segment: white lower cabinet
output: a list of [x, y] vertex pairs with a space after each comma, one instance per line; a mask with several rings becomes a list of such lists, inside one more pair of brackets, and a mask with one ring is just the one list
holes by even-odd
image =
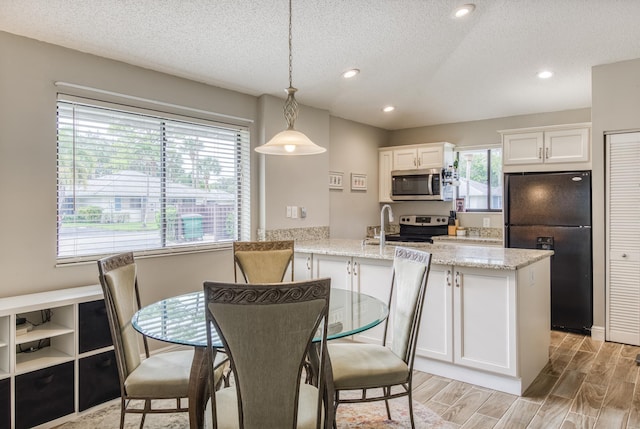
[[515, 331], [511, 328], [515, 326], [515, 271], [486, 270], [451, 266], [434, 265], [431, 269], [417, 348], [418, 355], [479, 369], [511, 375], [515, 375], [516, 366], [515, 361]]
[[515, 270], [492, 270], [454, 266], [432, 265], [429, 279], [416, 352], [416, 369], [516, 394], [522, 394], [548, 361], [550, 318], [548, 281], [549, 275], [549, 259]]
[[[360, 292], [374, 297], [386, 303], [389, 299], [392, 261], [388, 260], [329, 255], [296, 253], [295, 259], [300, 267], [312, 266], [310, 276], [314, 278], [331, 277], [331, 287]], [[364, 342], [381, 344], [383, 333], [383, 323], [378, 326], [353, 336], [354, 340]], [[302, 279], [303, 268], [295, 267], [296, 278]]]

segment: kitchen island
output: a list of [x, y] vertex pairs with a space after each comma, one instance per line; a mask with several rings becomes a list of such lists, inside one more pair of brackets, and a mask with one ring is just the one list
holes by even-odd
[[[381, 250], [379, 246], [363, 240], [328, 239], [296, 242], [294, 272], [297, 279], [316, 277], [332, 277], [332, 287], [356, 290], [388, 301], [392, 260], [396, 244], [420, 248], [433, 254], [416, 353], [415, 369], [521, 396], [547, 363], [550, 335], [550, 259], [553, 251], [443, 244], [409, 243], [388, 244]], [[353, 338], [357, 341], [380, 343], [382, 336], [382, 327], [378, 326]], [[340, 313], [333, 313], [330, 322], [339, 321]]]

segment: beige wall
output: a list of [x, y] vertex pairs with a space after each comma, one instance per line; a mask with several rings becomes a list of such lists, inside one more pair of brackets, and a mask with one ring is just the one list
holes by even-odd
[[629, 130], [640, 130], [640, 59], [592, 67], [592, 131], [593, 153], [593, 196], [594, 276], [594, 324], [604, 327], [606, 311], [605, 294], [606, 289], [605, 280], [605, 209], [606, 205], [605, 194], [605, 133]]
[[[260, 195], [261, 219], [258, 228], [263, 228], [267, 230], [329, 226], [329, 190], [325, 179], [329, 168], [329, 151], [322, 154], [292, 157], [284, 156], [269, 156], [259, 155], [259, 181], [262, 187]], [[328, 111], [302, 106], [294, 128], [304, 133], [317, 145], [328, 148], [330, 144], [329, 117]], [[259, 100], [260, 128], [258, 144], [262, 144], [287, 127], [283, 112], [284, 99], [263, 95]], [[306, 207], [307, 218], [286, 218], [286, 206]]]
[[[57, 88], [53, 83], [61, 81], [252, 120], [251, 143], [253, 148], [286, 127], [282, 109], [284, 99], [270, 96], [255, 97], [214, 87], [6, 33], [0, 31], [0, 54], [4, 60], [0, 72], [0, 192], [2, 198], [0, 267], [3, 277], [0, 283], [0, 297], [78, 286], [97, 283], [97, 266], [93, 263], [56, 267], [56, 119], [55, 108]], [[252, 151], [252, 204], [251, 217], [253, 239], [259, 226], [271, 229], [330, 225], [330, 197], [326, 175], [330, 169], [330, 152], [318, 156], [290, 157], [264, 157]], [[143, 303], [152, 302], [162, 297], [199, 289], [203, 280], [233, 280], [230, 250], [139, 259]], [[374, 195], [377, 200], [377, 147], [384, 132], [371, 127], [339, 120], [337, 131], [331, 131], [332, 123], [327, 111], [302, 106], [296, 126], [319, 145], [329, 148], [334, 140], [341, 147], [334, 150], [350, 153], [349, 145], [356, 147], [366, 161], [360, 169], [371, 174], [372, 186], [361, 206], [364, 213]], [[305, 206], [309, 215], [306, 219], [287, 219], [284, 212], [287, 205]], [[339, 229], [349, 224], [350, 219], [338, 210]], [[365, 153], [369, 140], [371, 152]]]
[[[343, 172], [344, 188], [341, 190], [330, 190], [330, 216], [331, 220], [330, 231], [330, 237], [363, 239], [366, 235], [368, 226], [379, 224], [378, 183], [378, 146], [385, 144], [388, 138], [388, 132], [384, 130], [339, 118], [331, 117], [331, 137], [330, 160], [331, 171]], [[352, 173], [367, 175], [367, 191], [352, 191], [350, 186]], [[328, 178], [324, 173], [323, 184], [327, 188]]]
[[445, 141], [452, 143], [458, 147], [481, 145], [501, 145], [501, 138], [497, 130], [572, 123], [588, 122], [591, 120], [589, 108], [574, 110], [516, 116], [476, 121], [438, 125], [394, 131], [390, 134], [389, 146]]

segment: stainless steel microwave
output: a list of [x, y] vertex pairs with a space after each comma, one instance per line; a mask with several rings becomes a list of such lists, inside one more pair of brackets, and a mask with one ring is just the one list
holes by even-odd
[[413, 170], [395, 170], [391, 172], [391, 199], [395, 201], [418, 201], [422, 200], [445, 201], [451, 201], [453, 197], [453, 187], [449, 181], [445, 180], [445, 171], [442, 169], [415, 169]]

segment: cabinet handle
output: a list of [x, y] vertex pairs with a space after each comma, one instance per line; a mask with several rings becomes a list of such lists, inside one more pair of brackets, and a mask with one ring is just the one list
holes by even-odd
[[546, 147], [545, 150], [545, 159], [549, 159], [549, 147]]
[[414, 158], [413, 163], [415, 168], [416, 166], [417, 168], [417, 158]]
[[311, 271], [311, 257], [307, 257], [306, 260], [306, 267], [308, 271]]
[[359, 267], [359, 263], [354, 261], [353, 266], [353, 275], [356, 276], [358, 275]]
[[346, 265], [347, 273], [349, 275], [351, 275], [351, 262], [349, 261], [348, 260]]
[[622, 258], [627, 258], [628, 256], [628, 254], [624, 253], [620, 256], [622, 256]]
[[541, 159], [542, 159], [542, 147], [539, 147], [538, 150], [538, 158]]
[[446, 282], [448, 287], [451, 287], [451, 271], [449, 270], [447, 270], [446, 275]]
[[460, 272], [458, 271], [456, 271], [455, 277], [455, 281], [456, 287], [460, 288]]

